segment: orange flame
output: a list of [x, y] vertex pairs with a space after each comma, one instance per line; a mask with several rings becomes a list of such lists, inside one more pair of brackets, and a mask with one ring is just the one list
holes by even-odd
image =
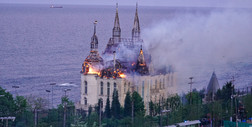
[[89, 68], [89, 72], [86, 74], [99, 74], [99, 71], [94, 70], [90, 65]]
[[119, 73], [119, 76], [122, 78], [126, 78], [126, 75], [123, 73]]

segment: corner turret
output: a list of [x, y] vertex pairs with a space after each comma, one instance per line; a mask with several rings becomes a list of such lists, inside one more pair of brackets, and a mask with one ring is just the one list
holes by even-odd
[[91, 38], [91, 42], [90, 44], [91, 48], [90, 53], [86, 58], [83, 64], [82, 63], [82, 68], [81, 73], [86, 74], [98, 74], [99, 70], [102, 68], [103, 64], [103, 60], [101, 56], [99, 55], [98, 48], [98, 39], [96, 35], [96, 27], [97, 21], [95, 21], [94, 24], [94, 32], [92, 37]]
[[147, 66], [145, 60], [142, 48], [142, 45], [141, 48], [137, 61], [136, 68], [136, 72], [137, 72], [142, 75], [146, 75], [149, 74], [149, 71]]

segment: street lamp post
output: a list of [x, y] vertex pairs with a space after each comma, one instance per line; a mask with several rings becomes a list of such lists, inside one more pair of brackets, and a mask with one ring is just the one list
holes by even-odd
[[[67, 107], [66, 102], [64, 102], [64, 114], [63, 118], [64, 116], [63, 121], [63, 127], [66, 127], [66, 105]], [[72, 90], [70, 89], [64, 89], [65, 94], [65, 98], [67, 98], [66, 93], [66, 92]]]
[[17, 92], [17, 90], [16, 89], [20, 87], [18, 85], [14, 85], [11, 87], [15, 89], [15, 91], [16, 97], [18, 95]]
[[48, 94], [48, 108], [49, 110], [50, 103], [49, 96], [51, 91], [49, 90], [45, 90]]
[[[167, 110], [165, 109], [161, 111], [161, 116], [162, 118], [162, 113], [167, 113], [167, 124], [168, 122], [168, 112], [172, 112], [171, 111], [170, 109]], [[161, 122], [162, 122], [162, 121], [161, 120]]]
[[65, 97], [67, 97], [66, 94], [67, 91], [71, 91], [71, 89], [64, 89], [65, 95]]
[[50, 84], [52, 87], [52, 109], [54, 107], [53, 104], [53, 86], [57, 84], [55, 83], [50, 83]]

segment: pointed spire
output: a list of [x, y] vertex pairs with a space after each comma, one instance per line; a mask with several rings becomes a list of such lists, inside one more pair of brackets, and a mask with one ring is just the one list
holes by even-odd
[[116, 13], [114, 22], [113, 33], [112, 31], [113, 38], [118, 37], [120, 38], [121, 36], [121, 32], [119, 20], [118, 9], [118, 2], [116, 5]]
[[96, 33], [96, 27], [97, 21], [95, 21], [94, 24], [94, 36]]
[[98, 48], [98, 39], [96, 35], [96, 27], [97, 21], [95, 21], [94, 24], [94, 33], [92, 37], [91, 38], [91, 51], [92, 51], [96, 50], [97, 52]]
[[140, 25], [138, 15], [138, 3], [136, 3], [136, 10], [135, 14], [134, 23], [132, 31], [132, 38], [133, 40], [138, 39], [140, 39]]
[[213, 72], [210, 80], [208, 85], [206, 93], [208, 97], [209, 98], [207, 99], [212, 101], [214, 98], [214, 96], [217, 91], [220, 87], [219, 86], [218, 80], [216, 75], [215, 72]]

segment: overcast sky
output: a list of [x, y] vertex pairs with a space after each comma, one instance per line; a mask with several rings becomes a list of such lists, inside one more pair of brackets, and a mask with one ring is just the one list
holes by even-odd
[[120, 3], [118, 4], [121, 5], [135, 5], [136, 2], [138, 2], [140, 6], [173, 6], [192, 7], [226, 7], [245, 8], [252, 8], [252, 0], [0, 0], [0, 3], [23, 3], [42, 4], [71, 4], [90, 5], [115, 5], [116, 2]]

